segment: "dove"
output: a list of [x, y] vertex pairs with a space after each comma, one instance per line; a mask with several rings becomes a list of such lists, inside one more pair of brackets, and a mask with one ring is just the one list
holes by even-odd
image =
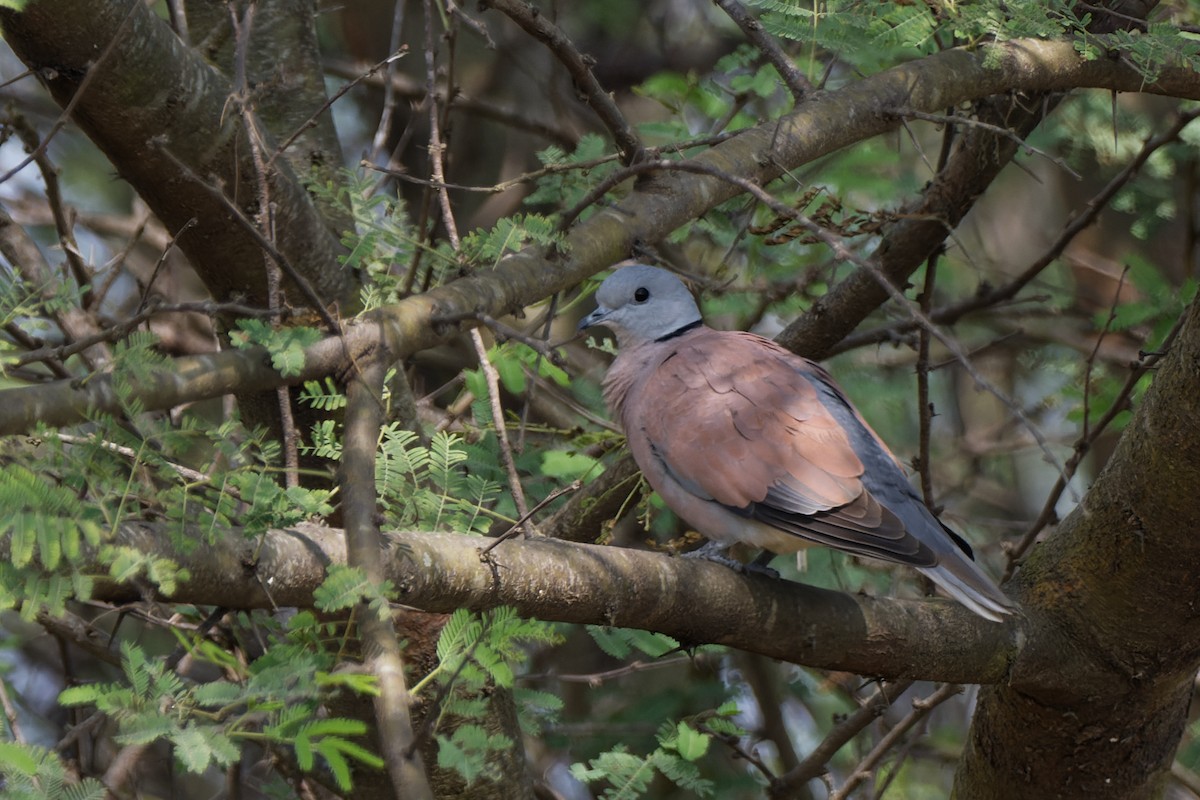
[[659, 268], [635, 264], [616, 270], [596, 291], [597, 308], [580, 322], [579, 330], [602, 325], [615, 333], [619, 350], [602, 384], [605, 401], [624, 429], [630, 451], [649, 484], [672, 510], [707, 538], [723, 546], [742, 543], [776, 553], [792, 553], [814, 543], [915, 568], [980, 617], [999, 623], [1017, 607], [970, 558], [968, 545], [936, 519], [916, 493], [900, 464], [823, 368], [754, 333], [715, 330], [705, 325], [694, 297], [674, 274]]

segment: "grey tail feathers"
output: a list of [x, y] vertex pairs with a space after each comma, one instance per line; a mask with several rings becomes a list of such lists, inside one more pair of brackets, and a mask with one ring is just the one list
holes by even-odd
[[922, 567], [918, 569], [946, 591], [953, 598], [981, 617], [996, 622], [1004, 622], [1004, 617], [1014, 614], [1017, 609], [1016, 604], [999, 590], [995, 585], [975, 564], [964, 559], [952, 558], [946, 559], [934, 567]]

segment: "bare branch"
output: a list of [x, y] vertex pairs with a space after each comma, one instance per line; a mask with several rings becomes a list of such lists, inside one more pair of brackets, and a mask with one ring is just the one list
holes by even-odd
[[612, 98], [597, 81], [591, 69], [593, 60], [579, 52], [568, 37], [538, 10], [522, 0], [482, 0], [481, 7], [500, 10], [528, 33], [546, 46], [566, 68], [587, 102], [611, 134], [625, 164], [635, 163], [641, 156], [643, 146], [632, 127], [617, 107]]
[[[345, 445], [341, 468], [341, 485], [346, 526], [346, 555], [348, 564], [361, 570], [373, 585], [381, 587], [385, 580], [385, 546], [377, 525], [377, 501], [375, 489], [375, 458], [384, 417], [382, 399], [385, 365], [378, 359], [362, 366], [347, 388], [347, 408], [345, 422]], [[397, 633], [387, 612], [362, 601], [357, 609], [366, 667], [378, 678], [380, 691], [375, 703], [378, 737], [396, 797], [432, 800], [433, 796], [420, 755], [414, 747], [414, 733], [410, 712], [412, 701], [408, 691]]]
[[[180, 359], [166, 373], [135, 388], [148, 409], [169, 407], [180, 402], [323, 376], [339, 366], [338, 354], [358, 355], [379, 345], [381, 332], [390, 352], [401, 358], [440, 343], [459, 333], [460, 325], [436, 325], [432, 320], [482, 312], [497, 318], [571, 287], [601, 269], [628, 256], [637, 242], [655, 241], [742, 191], [742, 186], [707, 174], [687, 174], [677, 166], [648, 186], [638, 187], [618, 204], [575, 226], [567, 235], [568, 255], [556, 256], [552, 265], [536, 250], [527, 250], [502, 260], [493, 271], [464, 278], [372, 313], [369, 324], [348, 326], [343, 342], [325, 341], [309, 349], [302, 375], [284, 379], [261, 362], [262, 350]], [[896, 127], [897, 118], [853, 113], [864, 104], [904, 104], [911, 108], [935, 109], [948, 107], [986, 92], [1087, 86], [1150, 91], [1200, 98], [1200, 76], [1190, 71], [1164, 67], [1159, 83], [1148, 85], [1129, 67], [1106, 60], [1082, 61], [1069, 43], [1017, 40], [972, 51], [952, 50], [898, 67], [823, 96], [820, 104], [804, 103], [795, 113], [728, 139], [692, 160], [695, 172], [718, 170], [758, 185], [779, 176], [781, 170], [808, 162], [841, 147]], [[88, 404], [98, 409], [116, 409], [116, 397], [100, 377], [78, 387], [58, 384], [0, 391], [0, 433], [26, 430], [39, 419], [51, 425], [81, 419]], [[834, 290], [840, 299], [852, 298], [856, 307], [845, 315], [832, 294], [805, 327], [791, 326], [783, 343], [810, 357], [820, 357], [867, 313], [854, 291], [863, 292], [861, 280], [849, 280]], [[806, 134], [826, 116], [843, 120], [836, 137], [819, 138]], [[224, 374], [197, 375], [201, 364], [228, 369]], [[868, 287], [877, 286], [871, 270], [862, 270]], [[939, 242], [946, 235], [939, 224]], [[997, 47], [1000, 57], [988, 56]]]
[[886, 754], [900, 739], [904, 734], [929, 714], [934, 708], [962, 691], [962, 686], [948, 684], [941, 687], [927, 698], [913, 700], [913, 710], [890, 730], [867, 755], [856, 765], [850, 777], [842, 787], [830, 795], [830, 800], [845, 800], [856, 787], [875, 769]]
[[[458, 534], [415, 532], [391, 534], [383, 568], [403, 604], [432, 612], [512, 606], [522, 615], [546, 620], [640, 628], [665, 633], [686, 645], [721, 644], [805, 665], [887, 677], [990, 683], [1003, 679], [1024, 625], [1018, 618], [1002, 624], [990, 623], [950, 600], [904, 600], [843, 593], [756, 575], [744, 576], [719, 564], [615, 547], [578, 544], [538, 537], [510, 541], [481, 557], [487, 538]], [[176, 552], [159, 527], [130, 523], [121, 528], [120, 542], [176, 560], [192, 577], [172, 598], [172, 602], [217, 603], [233, 608], [311, 605], [313, 590], [323, 582], [328, 565], [347, 562], [342, 531], [307, 524], [268, 533], [260, 544], [245, 541], [239, 531], [196, 554]], [[100, 586], [99, 599], [130, 597], [129, 587]], [[252, 564], [257, 581], [246, 581], [246, 564]], [[261, 585], [272, 585], [270, 597]]]
[[798, 800], [805, 785], [824, 771], [826, 765], [841, 748], [874, 721], [884, 714], [891, 705], [912, 686], [912, 681], [882, 683], [874, 695], [857, 710], [833, 727], [817, 747], [795, 768], [774, 782], [769, 790], [770, 800]]
[[716, 4], [729, 16], [775, 68], [797, 103], [802, 101], [814, 88], [801, 71], [797, 69], [788, 56], [770, 36], [764, 31], [761, 23], [751, 15], [738, 0], [713, 0]]

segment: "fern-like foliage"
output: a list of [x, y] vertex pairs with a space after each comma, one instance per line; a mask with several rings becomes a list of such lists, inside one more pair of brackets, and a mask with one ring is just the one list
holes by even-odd
[[647, 796], [652, 780], [660, 774], [682, 788], [704, 797], [713, 794], [713, 784], [701, 776], [696, 762], [706, 755], [713, 735], [698, 730], [685, 720], [674, 724], [664, 723], [657, 734], [658, 748], [642, 756], [631, 754], [625, 746], [618, 746], [584, 763], [574, 763], [571, 768], [572, 775], [581, 782], [608, 784], [600, 796], [602, 800], [633, 800]]
[[305, 382], [300, 395], [301, 401], [315, 408], [327, 411], [334, 411], [345, 407], [347, 401], [345, 395], [339, 391], [330, 377], [326, 377], [323, 382], [313, 380]]
[[385, 581], [381, 584], [376, 584], [369, 581], [361, 569], [340, 565], [334, 565], [329, 568], [326, 578], [314, 592], [314, 606], [327, 613], [356, 608], [361, 602], [366, 602], [369, 610], [382, 618], [386, 618], [390, 615], [389, 596], [395, 592], [390, 582]]
[[[457, 771], [468, 783], [491, 775], [494, 769], [489, 760], [492, 753], [513, 747], [513, 743], [504, 735], [490, 732], [476, 722], [486, 716], [488, 687], [513, 688], [516, 673], [528, 660], [530, 646], [558, 644], [562, 638], [554, 627], [544, 622], [520, 618], [512, 608], [503, 607], [479, 614], [460, 609], [453, 614], [442, 630], [437, 647], [438, 665], [411, 689], [414, 695], [436, 689], [441, 700], [435, 733], [439, 746], [439, 766]], [[541, 692], [517, 696], [530, 704], [525, 711], [526, 719], [551, 716], [562, 706], [558, 699]]]
[[552, 218], [537, 213], [525, 213], [502, 218], [491, 230], [477, 230], [464, 237], [461, 244], [460, 256], [469, 263], [493, 266], [506, 254], [515, 252], [528, 245], [554, 246], [559, 252], [565, 252], [566, 244], [563, 233], [557, 231], [556, 224]]
[[9, 562], [15, 567], [25, 567], [37, 559], [44, 568], [51, 571], [57, 569], [63, 559], [76, 560], [81, 557], [83, 544], [99, 545], [105, 520], [98, 509], [84, 502], [77, 493], [65, 487], [46, 483], [42, 478], [23, 466], [11, 465], [0, 473], [0, 507], [7, 511], [0, 519], [0, 537], [9, 537]]
[[534, 189], [524, 200], [525, 206], [557, 211], [574, 206], [601, 180], [619, 166], [616, 157], [606, 140], [597, 134], [589, 133], [581, 137], [574, 150], [570, 154], [556, 144], [541, 151], [536, 155], [547, 173], [538, 180]]
[[[414, 285], [422, 288], [443, 283], [459, 266], [458, 262], [448, 253], [423, 243], [401, 198], [379, 191], [375, 181], [360, 171], [344, 170], [336, 182], [309, 185], [309, 190], [329, 204], [344, 209], [354, 222], [354, 229], [342, 232], [342, 241], [348, 252], [339, 258], [347, 268], [359, 270], [364, 276], [361, 298], [364, 312], [394, 303], [412, 291]], [[432, 272], [418, 283], [404, 271], [420, 250]]]
[[773, 35], [834, 55], [863, 71], [874, 71], [955, 43], [975, 44], [1021, 38], [1066, 38], [1074, 40], [1080, 53], [1088, 58], [1109, 57], [1118, 51], [1152, 83], [1164, 64], [1196, 66], [1198, 57], [1197, 42], [1169, 23], [1151, 24], [1146, 31], [1120, 31], [1097, 38], [1086, 30], [1093, 16], [1068, 0], [1045, 2], [997, 0], [947, 4], [905, 3], [870, 3], [859, 0], [835, 0], [814, 6], [803, 5], [789, 0], [749, 0], [748, 4], [760, 8], [762, 27]]
[[244, 348], [257, 345], [266, 348], [270, 355], [273, 367], [284, 377], [299, 375], [304, 365], [304, 349], [314, 344], [321, 339], [323, 334], [316, 329], [300, 326], [293, 326], [277, 328], [260, 319], [242, 319], [237, 321], [235, 330], [230, 333], [230, 340], [237, 347]]
[[635, 629], [617, 628], [588, 625], [586, 629], [598, 646], [607, 654], [619, 660], [626, 660], [635, 650], [652, 658], [658, 658], [672, 651], [678, 650], [680, 646], [676, 640], [664, 634]]
[[333, 692], [345, 689], [373, 692], [373, 680], [363, 675], [345, 681], [328, 673], [334, 657], [320, 647], [314, 648], [310, 635], [318, 625], [312, 615], [302, 614], [292, 621], [292, 632], [299, 635], [285, 638], [248, 665], [239, 664], [210, 643], [194, 649], [196, 658], [211, 656], [238, 679], [196, 684], [179, 677], [159, 658], [150, 658], [141, 647], [124, 641], [121, 646], [123, 681], [70, 687], [60, 694], [60, 703], [67, 706], [93, 706], [118, 723], [117, 741], [124, 744], [147, 744], [162, 740], [170, 742], [183, 769], [200, 774], [211, 766], [226, 767], [239, 760], [244, 742], [255, 741], [293, 747], [302, 770], [316, 769], [318, 757], [343, 792], [352, 789], [350, 762], [354, 761], [371, 768], [382, 768], [382, 760], [351, 739], [365, 735], [367, 726], [359, 720], [320, 717], [318, 708]]
[[0, 776], [3, 782], [0, 794], [7, 800], [103, 800], [107, 795], [107, 790], [101, 782], [91, 777], [80, 781], [72, 778], [58, 754], [43, 747], [8, 741], [0, 741]]
[[105, 519], [101, 508], [83, 501], [78, 493], [64, 486], [50, 483], [28, 468], [14, 463], [0, 471], [0, 507], [7, 510], [0, 518], [0, 543], [7, 544], [8, 558], [0, 564], [0, 609], [20, 606], [24, 617], [31, 618], [42, 608], [53, 614], [64, 612], [66, 600], [73, 596], [91, 596], [92, 577], [76, 568], [75, 563], [83, 558], [85, 545], [99, 546], [105, 531]]
[[444, 432], [437, 433], [427, 447], [421, 444], [416, 434], [393, 423], [384, 427], [377, 457], [376, 479], [378, 496], [388, 524], [398, 529], [451, 530], [462, 532], [485, 532], [490, 524], [488, 510], [499, 489], [495, 482], [464, 470], [463, 465], [468, 456], [460, 435]]

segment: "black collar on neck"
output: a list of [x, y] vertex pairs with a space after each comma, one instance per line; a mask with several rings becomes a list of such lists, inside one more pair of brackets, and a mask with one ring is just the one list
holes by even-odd
[[659, 343], [670, 340], [679, 336], [702, 325], [703, 321], [698, 319], [679, 328], [653, 341]]

